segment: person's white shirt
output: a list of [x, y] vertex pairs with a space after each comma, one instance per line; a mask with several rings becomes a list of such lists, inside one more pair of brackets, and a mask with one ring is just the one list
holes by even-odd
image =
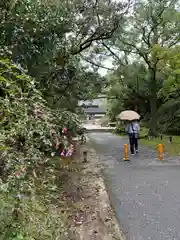
[[130, 122], [126, 127], [126, 131], [128, 134], [135, 133], [139, 133], [140, 129], [139, 123], [136, 121], [132, 121], [134, 122]]

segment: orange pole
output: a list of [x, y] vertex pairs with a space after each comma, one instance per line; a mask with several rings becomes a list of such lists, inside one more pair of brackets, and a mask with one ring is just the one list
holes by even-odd
[[163, 160], [163, 145], [162, 144], [158, 144], [158, 158], [159, 160]]
[[128, 144], [124, 144], [124, 161], [128, 161], [129, 160], [128, 153]]

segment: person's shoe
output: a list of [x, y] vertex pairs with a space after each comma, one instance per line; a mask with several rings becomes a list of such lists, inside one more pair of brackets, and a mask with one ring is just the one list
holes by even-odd
[[136, 154], [140, 153], [139, 152], [139, 150], [136, 150]]
[[132, 153], [130, 154], [133, 156], [136, 154]]

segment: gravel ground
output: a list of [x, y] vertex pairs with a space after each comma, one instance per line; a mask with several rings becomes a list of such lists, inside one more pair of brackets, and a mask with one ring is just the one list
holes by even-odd
[[[111, 207], [105, 184], [103, 180], [102, 171], [102, 165], [100, 161], [99, 157], [94, 149], [88, 143], [81, 147], [80, 154], [82, 156], [83, 151], [88, 151], [88, 159], [87, 163], [83, 163], [83, 170], [78, 173], [78, 180], [77, 182], [81, 190], [81, 198], [79, 202], [76, 202], [77, 209], [77, 213], [74, 219], [75, 224], [74, 229], [76, 233], [76, 239], [83, 240], [124, 240], [123, 235], [119, 228], [114, 212]], [[83, 162], [81, 158], [79, 164]], [[76, 181], [74, 178], [74, 184]]]
[[157, 162], [157, 153], [150, 149], [144, 146], [140, 146], [140, 152], [138, 156], [132, 156], [129, 162], [123, 161], [123, 147], [124, 143], [128, 143], [128, 140], [114, 135], [110, 133], [89, 133], [89, 137], [92, 139], [93, 145], [100, 156], [104, 169], [105, 179], [112, 205], [116, 213], [117, 219], [125, 234], [129, 240], [165, 240], [180, 239], [180, 190], [179, 186], [180, 178], [180, 163], [179, 159], [169, 158], [165, 156], [165, 162]]

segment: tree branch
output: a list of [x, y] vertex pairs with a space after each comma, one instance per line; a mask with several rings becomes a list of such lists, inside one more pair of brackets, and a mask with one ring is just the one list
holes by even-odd
[[[151, 18], [153, 23], [154, 23], [150, 31], [149, 32], [147, 39], [147, 40], [149, 44], [150, 47], [151, 45], [150, 40], [151, 34], [163, 21], [162, 15], [166, 8], [167, 7], [163, 7], [160, 11], [157, 16], [153, 16], [151, 11]], [[159, 20], [161, 21], [157, 21], [157, 19]], [[152, 2], [151, 3], [152, 5]]]
[[169, 44], [168, 47], [169, 48], [170, 48], [176, 45], [180, 42], [180, 37], [176, 37], [178, 38], [176, 39]]
[[149, 35], [146, 40], [146, 36], [145, 27], [143, 27], [142, 30], [143, 31], [142, 36], [143, 41], [147, 44], [148, 48], [149, 47], [151, 46], [150, 41]]
[[[111, 50], [109, 46], [107, 46], [102, 40], [102, 45], [116, 58], [120, 63], [121, 61], [121, 60], [118, 55], [117, 57], [117, 54], [116, 54]], [[124, 65], [124, 64], [123, 63], [123, 65]]]
[[99, 64], [87, 59], [83, 56], [82, 55], [81, 53], [80, 55], [83, 59], [85, 61], [97, 67], [106, 69], [107, 70], [113, 71], [116, 69], [106, 67], [104, 66]]
[[150, 61], [148, 59], [147, 54], [143, 54], [141, 50], [137, 47], [135, 47], [137, 46], [131, 43], [125, 42], [124, 40], [120, 39], [121, 42], [126, 45], [134, 48], [137, 52], [145, 61], [150, 68], [151, 66]]
[[[123, 13], [121, 13], [121, 16], [115, 16], [114, 19], [111, 20], [115, 21], [113, 23], [112, 29], [108, 31], [105, 30], [107, 29], [102, 29], [102, 25], [101, 27], [99, 20], [100, 21], [98, 14], [98, 11], [96, 15], [97, 16], [99, 25], [92, 35], [90, 36], [79, 45], [78, 49], [72, 49], [71, 52], [72, 55], [75, 55], [80, 53], [91, 46], [94, 41], [105, 40], [109, 39], [113, 36], [114, 32], [118, 29], [120, 21], [122, 18], [128, 11], [131, 5], [131, 0], [128, 0], [128, 2], [126, 6], [124, 4], [124, 7], [125, 9]], [[97, 0], [94, 7], [96, 8], [98, 4], [98, 2]], [[104, 26], [106, 28], [110, 26]], [[103, 33], [99, 34], [99, 33], [103, 31]]]
[[72, 50], [71, 53], [73, 55], [75, 55], [82, 52], [84, 50], [90, 47], [94, 41], [104, 40], [109, 39], [113, 36], [114, 33], [117, 29], [119, 25], [120, 24], [116, 21], [114, 24], [114, 26], [111, 30], [111, 31], [105, 33], [104, 31], [103, 33], [98, 35], [98, 32], [100, 32], [100, 28], [98, 27], [94, 33], [82, 43], [79, 45], [79, 49], [75, 50]]

